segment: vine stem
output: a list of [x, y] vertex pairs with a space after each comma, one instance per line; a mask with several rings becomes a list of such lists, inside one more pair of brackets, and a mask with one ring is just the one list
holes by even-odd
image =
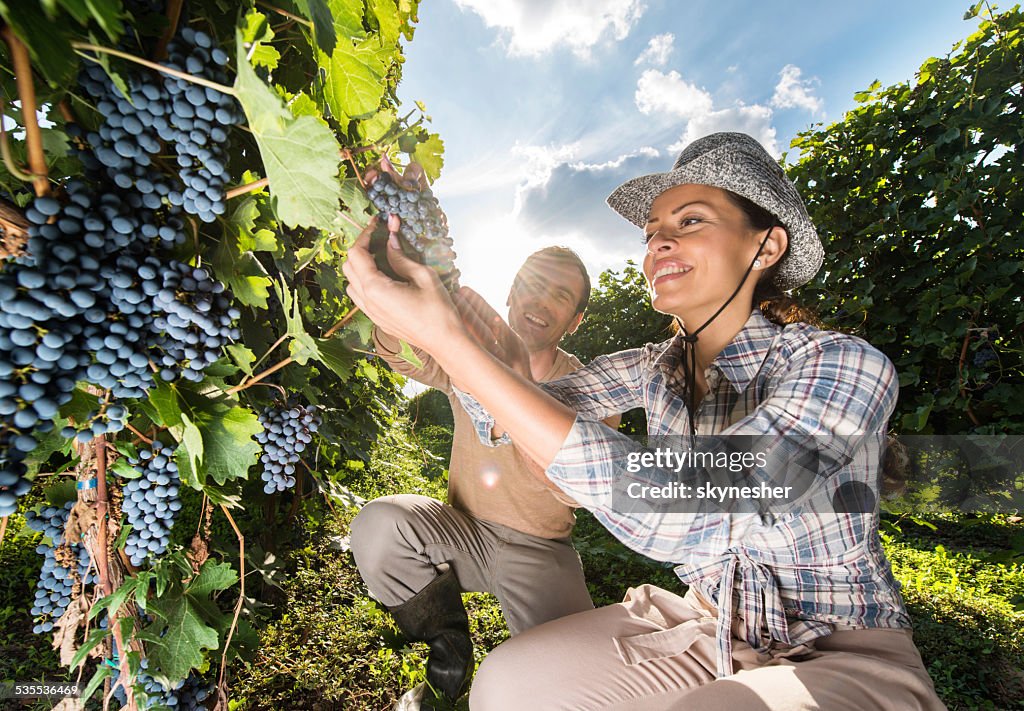
[[99, 585], [101, 593], [105, 596], [111, 594], [107, 553], [107, 542], [108, 494], [106, 481], [107, 455], [105, 436], [100, 435], [94, 443], [97, 486], [97, 500], [96, 504], [97, 516], [97, 535], [99, 542], [97, 546], [97, 566], [99, 574]]
[[42, 144], [41, 132], [38, 122], [36, 101], [30, 60], [27, 47], [7, 25], [0, 32], [10, 51], [25, 128], [29, 167], [32, 173], [33, 186], [37, 197], [48, 195], [50, 191], [47, 166]]
[[[239, 542], [239, 571], [240, 587], [239, 598], [235, 608], [232, 623], [225, 640], [224, 651], [222, 655], [221, 668], [218, 684], [218, 692], [224, 704], [224, 708], [227, 708], [226, 694], [224, 689], [228, 650], [237, 624], [245, 597], [245, 539], [225, 505], [221, 504], [221, 509], [235, 532]], [[218, 703], [218, 708], [222, 704]]]
[[4, 516], [0, 522], [0, 547], [2, 545], [6, 532], [8, 526], [9, 516]]
[[289, 19], [304, 25], [311, 29], [315, 26], [311, 21], [288, 12], [269, 3], [262, 0], [257, 0], [255, 4], [277, 13]]
[[145, 435], [129, 423], [125, 422], [126, 428], [136, 435], [140, 439], [148, 444], [152, 444], [153, 440]]
[[10, 151], [6, 129], [3, 125], [6, 117], [1, 103], [0, 105], [0, 155], [6, 168], [11, 175], [17, 179], [24, 182], [30, 182], [34, 180], [33, 175], [24, 172], [17, 166]]
[[[289, 356], [249, 379], [243, 381], [237, 385], [227, 390], [225, 394], [233, 395], [257, 384], [264, 378], [292, 363], [295, 360]], [[322, 338], [329, 338], [340, 329], [347, 325], [360, 311], [359, 307], [353, 307], [350, 311], [324, 334]]]
[[252, 182], [237, 186], [226, 191], [225, 198], [229, 199], [261, 189], [269, 185], [269, 178], [263, 178]]
[[[116, 56], [169, 75], [203, 86], [207, 87], [232, 96], [236, 95], [235, 90], [230, 87], [168, 67], [164, 65], [139, 58], [129, 53], [114, 49], [77, 41], [71, 43], [74, 49]], [[93, 57], [77, 52], [82, 56], [92, 61], [98, 61]]]
[[153, 55], [154, 59], [161, 60], [166, 57], [167, 48], [177, 29], [183, 4], [183, 0], [169, 0], [167, 6], [165, 14], [169, 23], [161, 36]]

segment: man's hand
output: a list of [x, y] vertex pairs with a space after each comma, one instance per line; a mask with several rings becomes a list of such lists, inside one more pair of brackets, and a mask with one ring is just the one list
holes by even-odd
[[480, 295], [468, 287], [462, 287], [453, 298], [464, 325], [479, 344], [492, 355], [528, 380], [533, 381], [528, 350], [520, 337]]

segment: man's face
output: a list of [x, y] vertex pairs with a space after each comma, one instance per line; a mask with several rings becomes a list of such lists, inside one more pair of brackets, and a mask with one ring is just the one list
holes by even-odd
[[518, 273], [507, 302], [509, 309], [509, 322], [514, 331], [522, 338], [530, 353], [555, 347], [564, 335], [575, 330], [582, 318], [577, 309], [585, 287], [582, 273], [577, 266], [546, 257], [536, 257], [528, 260]]

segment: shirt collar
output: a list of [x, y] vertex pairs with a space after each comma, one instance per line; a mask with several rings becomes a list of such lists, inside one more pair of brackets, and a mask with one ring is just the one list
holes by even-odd
[[[736, 391], [741, 393], [754, 378], [767, 356], [770, 348], [781, 328], [764, 317], [760, 309], [755, 308], [742, 329], [730, 343], [720, 352], [712, 362], [712, 366], [717, 366]], [[683, 347], [682, 334], [677, 334], [655, 361], [655, 365], [670, 376], [679, 365]]]

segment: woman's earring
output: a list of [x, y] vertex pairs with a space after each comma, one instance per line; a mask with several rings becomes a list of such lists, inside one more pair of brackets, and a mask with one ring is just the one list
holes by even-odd
[[760, 259], [755, 259], [753, 263], [754, 268], [758, 268], [761, 266], [761, 262]]

